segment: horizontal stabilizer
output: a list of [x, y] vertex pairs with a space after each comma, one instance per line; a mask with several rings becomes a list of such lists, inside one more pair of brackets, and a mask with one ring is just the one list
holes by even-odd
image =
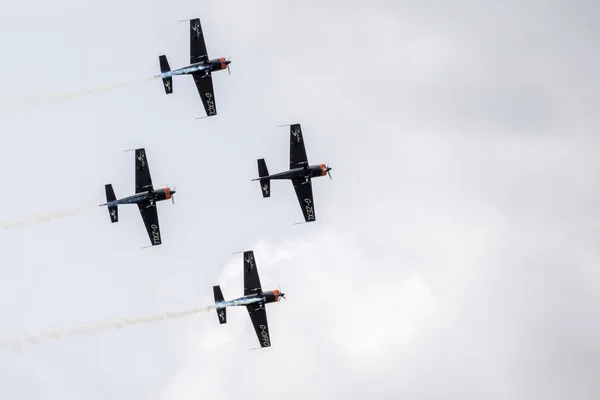
[[[219, 285], [213, 287], [215, 303], [224, 302], [224, 298], [221, 290]], [[226, 313], [226, 308], [216, 308], [217, 315], [219, 319], [220, 324], [224, 324], [227, 322]]]
[[269, 175], [269, 173], [266, 164], [265, 159], [257, 159], [259, 177], [264, 177]]
[[118, 222], [118, 205], [108, 205], [108, 203], [110, 203], [116, 201], [116, 197], [113, 189], [111, 184], [107, 184], [106, 186], [105, 184], [105, 189], [108, 208], [109, 215], [111, 219], [111, 222], [114, 223]]
[[170, 94], [173, 93], [172, 78], [173, 77], [167, 77], [169, 78], [164, 78], [162, 79], [164, 88], [166, 94]]
[[270, 197], [270, 179], [260, 179], [261, 190], [262, 192], [263, 198], [267, 198]]
[[[171, 70], [166, 57], [165, 55], [160, 55], [159, 58], [161, 73], [170, 72]], [[166, 94], [169, 94], [173, 92], [173, 88], [172, 77], [167, 77], [162, 79], [163, 84]]]
[[108, 208], [110, 219], [111, 217], [111, 222], [114, 223], [118, 222], [118, 206], [109, 206]]
[[111, 202], [116, 201], [116, 197], [115, 193], [111, 184], [107, 184], [106, 183], [105, 188], [107, 203]]
[[166, 55], [161, 55], [160, 57], [159, 55], [159, 60], [161, 72], [162, 73], [171, 71]]
[[[270, 179], [260, 179], [261, 190], [262, 192], [263, 198], [271, 197], [270, 196]], [[264, 177], [269, 175], [265, 160], [263, 159], [257, 159], [259, 177]]]

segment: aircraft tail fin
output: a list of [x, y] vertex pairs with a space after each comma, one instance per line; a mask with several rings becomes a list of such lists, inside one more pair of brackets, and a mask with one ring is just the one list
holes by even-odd
[[[161, 73], [169, 72], [171, 71], [166, 55], [160, 55], [159, 58]], [[166, 94], [169, 94], [173, 92], [172, 77], [168, 76], [170, 77], [164, 78], [162, 78], [163, 83]]]
[[266, 164], [265, 159], [257, 159], [259, 177], [264, 177], [269, 175], [269, 173]]
[[116, 198], [115, 193], [111, 184], [106, 184], [105, 187], [106, 196], [108, 209], [109, 215], [111, 219], [111, 222], [114, 223], [118, 222], [118, 205], [108, 205], [110, 203], [116, 201]]
[[[260, 180], [261, 189], [263, 197], [264, 198], [270, 197], [270, 179], [266, 178]], [[269, 176], [268, 167], [267, 169], [266, 163], [264, 159], [257, 159], [259, 177], [264, 177]]]
[[[224, 302], [224, 298], [221, 290], [219, 285], [215, 286], [213, 286], [213, 288], [215, 303]], [[216, 308], [217, 315], [219, 319], [220, 324], [224, 324], [227, 322], [226, 313], [226, 308]]]

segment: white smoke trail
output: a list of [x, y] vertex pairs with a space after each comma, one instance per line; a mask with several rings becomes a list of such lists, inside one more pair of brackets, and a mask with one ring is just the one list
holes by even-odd
[[49, 94], [36, 97], [20, 99], [15, 101], [4, 102], [0, 103], [0, 108], [10, 108], [33, 105], [58, 99], [65, 99], [72, 98], [109, 90], [121, 88], [126, 88], [146, 82], [156, 79], [158, 78], [154, 76], [150, 76], [142, 79], [119, 83], [101, 86], [84, 90], [70, 92]]
[[35, 215], [16, 220], [10, 220], [4, 221], [0, 220], [0, 229], [7, 229], [19, 227], [35, 223], [40, 223], [55, 219], [62, 218], [78, 214], [85, 210], [82, 208], [77, 208], [68, 210], [44, 214]]
[[60, 331], [53, 331], [39, 334], [32, 336], [24, 336], [19, 339], [8, 339], [0, 340], [0, 348], [3, 347], [13, 346], [19, 349], [22, 345], [29, 344], [34, 345], [47, 340], [53, 340], [71, 337], [73, 336], [93, 334], [108, 330], [119, 329], [133, 325], [148, 324], [163, 320], [184, 318], [199, 313], [209, 311], [209, 307], [194, 309], [171, 313], [167, 313], [146, 317], [125, 319], [111, 323], [91, 325], [83, 326]]

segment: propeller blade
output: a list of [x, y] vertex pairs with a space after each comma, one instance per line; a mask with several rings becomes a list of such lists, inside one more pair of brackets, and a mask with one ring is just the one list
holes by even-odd
[[282, 292], [280, 285], [278, 285], [278, 292], [280, 293], [280, 297], [286, 300], [288, 299], [285, 297], [285, 293]]
[[[176, 190], [176, 186], [174, 187], [173, 187], [171, 191], [174, 192], [171, 195], [172, 204], [175, 204], [174, 199], [175, 194]], [[166, 187], [169, 188], [171, 187], [167, 184]]]
[[231, 74], [229, 65], [227, 65], [227, 69], [230, 76]]

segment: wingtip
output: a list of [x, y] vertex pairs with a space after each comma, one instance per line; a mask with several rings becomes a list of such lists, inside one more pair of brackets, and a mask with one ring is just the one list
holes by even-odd
[[295, 122], [297, 123], [285, 124], [276, 126], [279, 127], [286, 127], [294, 125], [298, 125], [302, 124], [299, 122]]

